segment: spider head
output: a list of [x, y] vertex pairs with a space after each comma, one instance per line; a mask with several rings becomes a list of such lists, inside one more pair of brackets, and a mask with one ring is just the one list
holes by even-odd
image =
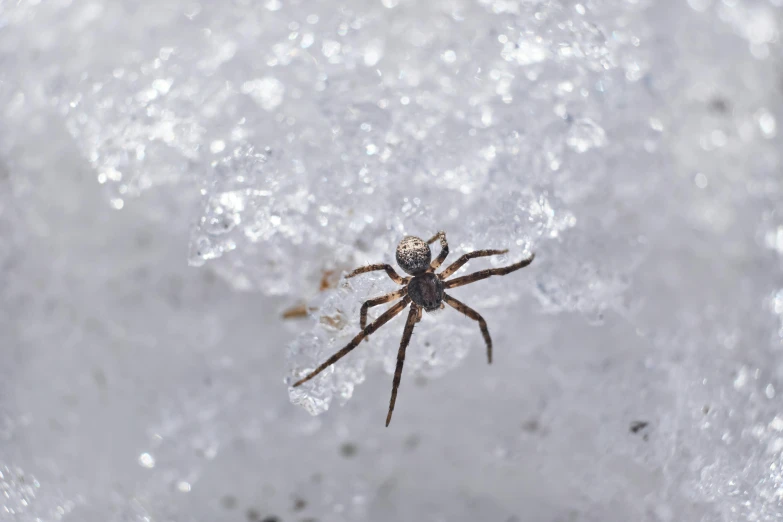
[[398, 245], [396, 251], [396, 259], [399, 266], [407, 273], [414, 276], [423, 273], [429, 268], [431, 261], [431, 251], [429, 245], [420, 238], [412, 236], [406, 236]]
[[413, 302], [428, 312], [440, 309], [443, 305], [443, 284], [439, 277], [432, 273], [425, 273], [418, 276], [414, 276], [408, 285], [408, 295]]

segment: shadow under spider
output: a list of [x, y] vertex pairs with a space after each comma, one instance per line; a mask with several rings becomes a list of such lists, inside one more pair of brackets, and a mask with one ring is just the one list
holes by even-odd
[[[313, 378], [347, 354], [378, 329], [411, 304], [398, 353], [391, 396], [386, 422], [386, 427], [390, 423], [402, 374], [406, 351], [415, 325], [422, 318], [422, 310], [429, 311], [443, 308], [445, 303], [477, 322], [486, 344], [488, 363], [492, 363], [492, 342], [486, 322], [480, 314], [465, 304], [445, 293], [444, 290], [469, 284], [496, 275], [505, 275], [529, 265], [533, 260], [535, 255], [508, 266], [483, 270], [464, 276], [448, 280], [450, 276], [471, 259], [502, 254], [508, 250], [478, 250], [463, 255], [440, 273], [435, 273], [449, 254], [449, 249], [445, 232], [440, 231], [427, 241], [411, 236], [404, 237], [396, 248], [396, 260], [400, 267], [410, 277], [401, 277], [389, 264], [373, 264], [356, 269], [345, 277], [350, 278], [367, 272], [384, 270], [394, 282], [403, 286], [399, 290], [367, 301], [361, 306], [360, 317], [361, 331], [344, 347], [307, 375], [292, 385], [297, 387]], [[400, 300], [367, 326], [368, 308], [397, 300]], [[441, 251], [436, 259], [432, 260], [430, 244], [440, 241]]]

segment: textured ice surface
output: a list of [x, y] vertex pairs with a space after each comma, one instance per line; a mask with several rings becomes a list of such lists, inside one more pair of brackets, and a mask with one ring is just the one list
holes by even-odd
[[[0, 516], [1, 520], [310, 520], [691, 521], [783, 521], [783, 71], [781, 0], [598, 1], [412, 0], [153, 2], [0, 1]], [[344, 272], [364, 263], [394, 262], [394, 246], [406, 234], [428, 237], [445, 229], [454, 259], [473, 248], [508, 248], [508, 255], [473, 261], [459, 273], [511, 263], [535, 251], [535, 263], [521, 271], [456, 289], [453, 294], [483, 314], [493, 335], [495, 364], [488, 368], [477, 324], [450, 309], [426, 315], [414, 330], [392, 425], [383, 428], [403, 313], [336, 365], [299, 389], [285, 384], [321, 362], [358, 332], [361, 302], [396, 288], [383, 272], [344, 280]]]

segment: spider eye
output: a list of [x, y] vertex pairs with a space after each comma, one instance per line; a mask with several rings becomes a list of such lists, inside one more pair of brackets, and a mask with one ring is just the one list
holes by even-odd
[[396, 251], [396, 260], [400, 267], [408, 274], [415, 275], [423, 272], [429, 267], [431, 260], [431, 251], [429, 245], [420, 238], [412, 236], [407, 236], [398, 245]]

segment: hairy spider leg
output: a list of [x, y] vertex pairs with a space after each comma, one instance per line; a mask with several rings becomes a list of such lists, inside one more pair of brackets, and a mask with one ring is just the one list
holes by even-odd
[[431, 244], [439, 239], [440, 241], [441, 251], [437, 258], [431, 262], [430, 267], [430, 271], [436, 270], [443, 262], [449, 254], [449, 249], [448, 244], [446, 239], [446, 235], [444, 231], [440, 231], [427, 241], [427, 244]]
[[483, 270], [461, 277], [447, 281], [445, 281], [443, 285], [444, 289], [454, 288], [475, 282], [496, 275], [505, 275], [512, 272], [527, 266], [534, 260], [536, 254], [532, 254], [529, 258], [520, 261], [514, 264], [504, 267]]
[[398, 352], [395, 372], [393, 380], [393, 384], [388, 413], [386, 420], [387, 428], [391, 420], [396, 400], [398, 389], [400, 383], [405, 357], [406, 349], [410, 341], [414, 327], [420, 316], [420, 309], [414, 302], [409, 312]]
[[478, 322], [482, 334], [487, 348], [487, 353], [488, 363], [492, 364], [492, 342], [486, 322], [480, 314], [462, 302], [444, 293], [444, 301], [449, 305], [466, 316]]
[[346, 276], [346, 279], [364, 273], [374, 271], [384, 270], [395, 283], [402, 285], [407, 283], [410, 279], [409, 277], [402, 277], [388, 264], [373, 264], [367, 266], [361, 267], [354, 270]]
[[[365, 329], [367, 322], [367, 317], [368, 309], [371, 307], [390, 302], [407, 294], [407, 286], [399, 290], [364, 302], [360, 311], [360, 328]], [[365, 338], [365, 342], [370, 339]]]
[[366, 337], [370, 335], [380, 327], [402, 311], [410, 302], [410, 297], [406, 296], [404, 298], [386, 311], [373, 322], [367, 326], [358, 334], [343, 348], [333, 355], [313, 371], [292, 385], [296, 387], [308, 381], [336, 362], [356, 347]]
[[488, 256], [504, 254], [508, 252], [508, 250], [496, 250], [486, 249], [484, 250], [478, 250], [463, 255], [438, 275], [442, 279], [446, 279], [460, 268], [471, 259]]

